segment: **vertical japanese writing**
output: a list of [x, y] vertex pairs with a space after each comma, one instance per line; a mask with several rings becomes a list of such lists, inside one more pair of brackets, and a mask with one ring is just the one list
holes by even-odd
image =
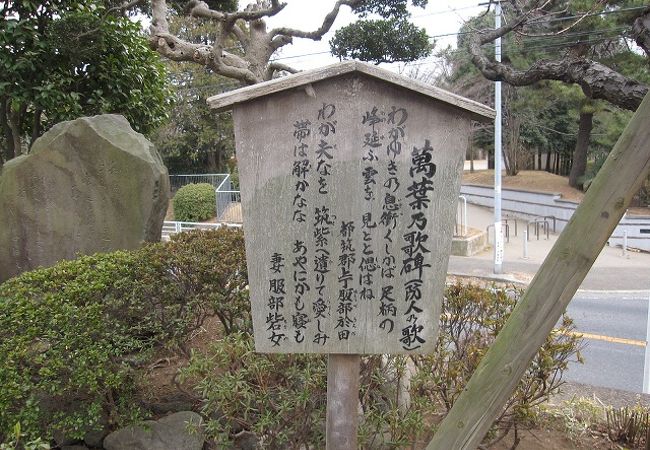
[[318, 344], [325, 345], [329, 337], [323, 328], [323, 324], [330, 316], [330, 302], [326, 297], [324, 292], [326, 275], [331, 271], [331, 265], [332, 261], [329, 246], [329, 238], [331, 234], [331, 227], [334, 223], [328, 207], [315, 208], [314, 227], [315, 251], [314, 263], [316, 299], [313, 306], [313, 310], [317, 324], [317, 332], [313, 342]]
[[389, 142], [387, 145], [387, 151], [388, 157], [394, 160], [396, 156], [401, 154], [403, 137], [405, 137], [405, 124], [408, 117], [407, 111], [403, 108], [397, 108], [393, 105], [387, 117], [387, 122], [391, 127], [388, 134]]
[[286, 296], [285, 279], [283, 276], [283, 270], [285, 266], [285, 259], [283, 255], [276, 252], [271, 255], [270, 260], [270, 269], [271, 275], [269, 281], [268, 299], [267, 301], [268, 313], [266, 318], [267, 330], [269, 332], [268, 339], [274, 346], [279, 346], [282, 340], [286, 339], [286, 335], [287, 321], [283, 314], [284, 302]]
[[332, 227], [336, 218], [331, 212], [329, 207], [325, 204], [328, 200], [329, 188], [332, 166], [336, 144], [329, 143], [335, 136], [337, 123], [334, 117], [336, 110], [336, 105], [324, 103], [317, 113], [319, 143], [316, 152], [318, 183], [319, 206], [314, 207], [313, 233], [315, 248], [314, 266], [315, 278], [315, 287], [316, 298], [313, 304], [313, 311], [316, 324], [316, 332], [312, 342], [324, 346], [330, 338], [325, 325], [331, 317], [331, 309], [330, 300], [325, 295], [326, 277], [331, 271], [332, 259], [329, 239], [332, 233]]
[[322, 107], [318, 112], [318, 119], [320, 122], [318, 129], [320, 140], [316, 151], [317, 165], [316, 171], [319, 175], [318, 184], [319, 182], [319, 194], [328, 194], [329, 185], [329, 179], [331, 175], [332, 166], [330, 162], [333, 158], [333, 152], [337, 145], [331, 145], [328, 141], [336, 132], [336, 120], [332, 120], [336, 110], [335, 105], [323, 103]]
[[[364, 136], [363, 148], [364, 152], [362, 159], [366, 164], [362, 171], [364, 197], [370, 210], [376, 195], [376, 178], [379, 173], [376, 168], [376, 163], [379, 159], [375, 151], [382, 146], [382, 140], [384, 136], [380, 134], [379, 125], [385, 121], [384, 112], [379, 110], [376, 105], [370, 111], [366, 111], [362, 118], [361, 123], [370, 129]], [[377, 256], [373, 248], [373, 231], [377, 226], [371, 211], [367, 211], [362, 214], [361, 221], [362, 246], [359, 265], [359, 282], [360, 288], [359, 299], [370, 301], [376, 298], [374, 282], [374, 272], [378, 269]]]
[[411, 212], [410, 222], [403, 236], [404, 246], [402, 247], [403, 257], [401, 273], [406, 279], [404, 286], [406, 310], [404, 314], [406, 325], [403, 329], [400, 341], [404, 349], [411, 350], [419, 348], [426, 341], [421, 335], [423, 326], [418, 319], [423, 310], [421, 306], [423, 277], [424, 268], [431, 267], [430, 258], [430, 250], [426, 247], [429, 236], [425, 230], [428, 222], [426, 211], [431, 201], [429, 193], [434, 190], [432, 179], [436, 172], [436, 166], [432, 161], [432, 148], [429, 140], [425, 140], [425, 145], [421, 148], [414, 147], [411, 156], [411, 164], [409, 169], [410, 183], [405, 197]]
[[295, 121], [293, 135], [296, 141], [294, 146], [293, 155], [294, 158], [292, 168], [292, 174], [295, 179], [295, 194], [293, 200], [293, 221], [300, 223], [306, 222], [306, 209], [308, 205], [305, 197], [305, 193], [309, 185], [307, 177], [311, 169], [311, 164], [307, 154], [309, 147], [305, 140], [311, 135], [311, 122], [306, 119]]
[[336, 327], [339, 340], [348, 340], [353, 331], [357, 326], [357, 318], [353, 316], [353, 312], [357, 309], [357, 290], [352, 286], [353, 280], [352, 270], [356, 261], [356, 250], [353, 245], [353, 233], [355, 229], [354, 221], [342, 221], [340, 229], [340, 252], [338, 265], [339, 271], [339, 289], [337, 311], [338, 316]]
[[308, 275], [307, 268], [308, 264], [307, 253], [307, 248], [304, 241], [296, 240], [293, 245], [292, 253], [294, 258], [293, 263], [294, 299], [295, 312], [292, 316], [292, 323], [294, 330], [294, 341], [299, 344], [304, 342], [306, 329], [309, 322], [309, 318], [305, 310], [304, 296], [310, 291], [310, 286], [308, 282]]
[[[284, 131], [284, 141], [259, 147], [265, 135], [260, 134], [253, 143], [259, 151], [246, 156], [249, 182], [252, 170], [257, 193], [247, 205], [255, 236], [247, 245], [258, 252], [250, 267], [254, 280], [251, 285], [256, 344], [260, 351], [275, 353], [291, 352], [323, 353], [428, 352], [433, 347], [436, 331], [435, 304], [429, 304], [429, 289], [439, 287], [444, 269], [437, 263], [444, 260], [437, 245], [447, 234], [448, 202], [443, 200], [454, 189], [445, 182], [451, 174], [443, 174], [453, 161], [446, 153], [437, 151], [436, 137], [422, 133], [418, 128], [424, 110], [408, 96], [396, 96], [384, 99], [374, 95], [360, 95], [352, 108], [340, 102], [333, 91], [319, 91], [318, 97], [295, 96], [301, 102], [291, 114], [277, 121]], [[279, 215], [273, 226], [267, 226], [264, 221], [275, 214]], [[270, 127], [277, 136], [277, 124], [264, 121]]]
[[401, 212], [402, 204], [399, 190], [400, 186], [396, 157], [400, 156], [405, 136], [405, 124], [409, 115], [405, 109], [393, 106], [388, 114], [386, 123], [391, 127], [388, 133], [389, 141], [385, 148], [389, 160], [386, 170], [386, 176], [383, 186], [382, 210], [380, 221], [382, 227], [384, 248], [381, 264], [381, 274], [382, 282], [378, 317], [380, 318], [379, 328], [389, 333], [393, 331], [397, 314], [395, 286], [396, 257], [392, 251], [394, 240], [393, 234], [396, 228]]
[[381, 140], [385, 137], [377, 131], [377, 125], [385, 121], [385, 118], [379, 116], [383, 115], [378, 113], [378, 109], [375, 105], [371, 111], [367, 111], [362, 118], [362, 124], [371, 127], [370, 131], [365, 133], [363, 147], [368, 152], [361, 158], [365, 161], [374, 161], [378, 159], [375, 153], [375, 150], [382, 146]]

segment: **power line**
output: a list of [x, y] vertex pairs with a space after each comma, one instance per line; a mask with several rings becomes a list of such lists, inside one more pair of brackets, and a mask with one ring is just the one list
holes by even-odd
[[614, 14], [637, 10], [646, 9], [650, 6], [647, 5], [646, 6], [634, 7], [623, 8], [612, 10], [608, 10], [595, 13], [580, 14], [576, 15], [562, 17], [547, 19], [543, 17], [536, 20], [532, 20], [526, 24], [545, 23], [549, 23], [568, 20], [585, 17], [591, 17], [605, 15]]
[[424, 14], [411, 16], [413, 17], [411, 18], [419, 18], [432, 16], [436, 15], [454, 13], [460, 11], [477, 8], [477, 5], [470, 5], [472, 6], [467, 6], [456, 8], [450, 8], [446, 10], [441, 10]]
[[[529, 22], [527, 24], [536, 23], [546, 23], [569, 20], [586, 16], [586, 17], [620, 13], [648, 8], [648, 6], [632, 7], [589, 14], [584, 14], [562, 17], [551, 19], [541, 19]], [[600, 29], [555, 35], [551, 36], [541, 36], [532, 38], [535, 44], [543, 42], [545, 38], [549, 41], [556, 39], [576, 36], [581, 35], [587, 35], [605, 32], [609, 32], [609, 30]], [[329, 54], [332, 53], [329, 51], [322, 51], [288, 56], [281, 56], [271, 59], [270, 62]], [[458, 32], [433, 35], [428, 36], [429, 39], [434, 39], [444, 37], [467, 35], [475, 33], [475, 31], [470, 31], [462, 32]], [[414, 17], [423, 17], [447, 13], [474, 8], [474, 6], [467, 6], [465, 7], [429, 13]], [[526, 51], [539, 48], [557, 47], [557, 43], [536, 47], [526, 47]], [[578, 43], [582, 43], [597, 42], [597, 39], [593, 41], [583, 41]], [[562, 46], [576, 45], [576, 43], [567, 43]], [[610, 39], [601, 39], [602, 42]], [[622, 28], [629, 29], [625, 27], [619, 27]], [[511, 44], [506, 47], [510, 47]]]
[[590, 35], [598, 33], [610, 33], [622, 31], [629, 30], [629, 27], [614, 27], [616, 28], [604, 29], [597, 29], [585, 31], [574, 32], [570, 33], [556, 34], [549, 36], [539, 36], [527, 37], [527, 42], [532, 43], [537, 43], [542, 41], [559, 39], [568, 38], [579, 36]]

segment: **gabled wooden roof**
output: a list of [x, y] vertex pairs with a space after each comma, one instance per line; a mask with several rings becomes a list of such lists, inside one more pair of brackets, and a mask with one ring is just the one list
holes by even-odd
[[495, 111], [491, 108], [482, 104], [447, 91], [394, 73], [370, 64], [356, 61], [346, 61], [321, 68], [302, 72], [249, 86], [210, 97], [206, 100], [210, 107], [217, 110], [229, 109], [232, 105], [245, 102], [271, 94], [303, 86], [329, 78], [355, 72], [390, 83], [426, 96], [467, 112], [472, 119], [483, 122], [492, 121], [495, 116]]

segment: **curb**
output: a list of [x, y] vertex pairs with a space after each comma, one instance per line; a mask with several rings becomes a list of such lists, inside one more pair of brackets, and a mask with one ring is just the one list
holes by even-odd
[[[475, 278], [487, 281], [506, 283], [514, 284], [522, 286], [528, 286], [530, 282], [517, 279], [510, 275], [505, 274], [503, 275], [487, 275], [453, 271], [447, 272], [447, 276], [453, 276], [469, 278]], [[641, 296], [646, 295], [650, 296], [650, 289], [617, 290], [615, 289], [578, 289], [577, 293], [584, 295], [599, 295], [605, 293], [610, 293], [625, 296]]]
[[517, 279], [512, 276], [504, 275], [488, 275], [469, 273], [454, 271], [455, 272], [447, 272], [447, 276], [453, 276], [471, 278], [476, 278], [488, 281], [508, 283], [521, 285], [528, 286], [529, 282], [523, 281]]

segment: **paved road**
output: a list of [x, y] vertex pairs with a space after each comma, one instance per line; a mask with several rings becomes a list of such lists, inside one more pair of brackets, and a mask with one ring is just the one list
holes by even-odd
[[625, 390], [635, 392], [643, 392], [645, 345], [648, 326], [648, 305], [650, 301], [650, 292], [623, 293], [609, 292], [599, 293], [578, 293], [571, 302], [568, 308], [569, 315], [574, 319], [577, 330], [585, 335], [585, 348], [582, 352], [586, 364], [571, 364], [569, 370], [564, 374], [567, 380], [598, 386]]

